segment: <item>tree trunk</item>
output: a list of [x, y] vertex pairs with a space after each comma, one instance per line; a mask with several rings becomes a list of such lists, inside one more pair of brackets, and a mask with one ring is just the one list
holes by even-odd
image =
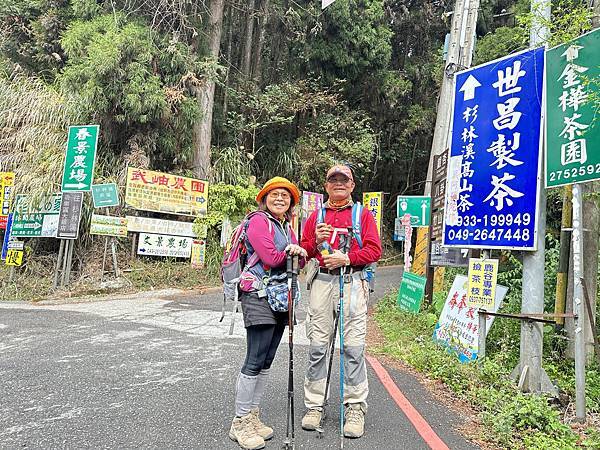
[[228, 88], [230, 79], [232, 51], [233, 34], [234, 22], [234, 12], [233, 8], [229, 8], [229, 15], [227, 39], [227, 49], [225, 61], [226, 65], [226, 72], [223, 90], [223, 119], [226, 120], [228, 111]]
[[255, 0], [248, 0], [247, 9], [247, 17], [245, 33], [244, 38], [244, 42], [241, 65], [241, 71], [244, 77], [248, 79], [250, 75], [250, 68], [252, 51], [252, 47], [254, 28], [254, 20]]
[[257, 85], [260, 85], [262, 65], [262, 50], [265, 38], [269, 15], [269, 0], [262, 0], [258, 24], [257, 42], [254, 57], [252, 75]]
[[[211, 161], [211, 139], [213, 108], [214, 104], [215, 84], [214, 80], [207, 79], [206, 82], [197, 88], [195, 94], [201, 112], [201, 116], [193, 126], [194, 143], [193, 173], [197, 178], [206, 179], [210, 177]], [[224, 0], [211, 0], [208, 22], [208, 36], [209, 58], [218, 61], [222, 30]]]

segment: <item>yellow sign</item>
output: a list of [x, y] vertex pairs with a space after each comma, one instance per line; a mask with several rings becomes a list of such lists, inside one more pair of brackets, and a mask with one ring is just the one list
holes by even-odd
[[6, 260], [6, 265], [13, 266], [21, 266], [23, 261], [23, 250], [10, 249], [7, 251]]
[[130, 167], [128, 169], [125, 200], [126, 204], [136, 209], [173, 214], [204, 217], [207, 213], [208, 193], [209, 182], [186, 177]]
[[368, 192], [363, 194], [363, 205], [370, 211], [374, 218], [376, 222], [378, 230], [379, 235], [381, 235], [382, 209], [383, 192]]
[[203, 240], [194, 240], [192, 244], [191, 251], [191, 264], [193, 268], [203, 268], [205, 264], [206, 242]]
[[425, 276], [426, 271], [427, 253], [427, 249], [428, 233], [429, 227], [417, 227], [417, 234], [415, 252], [411, 271], [416, 274], [421, 276]]
[[482, 259], [472, 258], [469, 260], [468, 279], [468, 298], [467, 303], [469, 307], [478, 307], [493, 311], [495, 307], [495, 297], [498, 268], [498, 260], [488, 259]]
[[11, 196], [14, 184], [15, 174], [12, 172], [0, 172], [0, 205], [1, 209], [0, 214], [0, 229], [6, 229], [6, 225], [7, 219], [10, 209]]

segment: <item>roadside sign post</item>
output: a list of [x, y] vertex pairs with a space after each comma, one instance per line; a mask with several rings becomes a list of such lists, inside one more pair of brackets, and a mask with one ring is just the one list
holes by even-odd
[[428, 196], [397, 196], [397, 217], [402, 217], [406, 214], [410, 214], [410, 225], [413, 227], [420, 227], [429, 226], [430, 222], [431, 198]]
[[80, 223], [81, 219], [83, 199], [83, 192], [64, 192], [62, 196], [58, 222], [57, 239], [64, 239], [75, 240], [78, 236]]
[[101, 221], [106, 222], [105, 230], [98, 229], [96, 232], [104, 234], [104, 248], [101, 272], [101, 281], [104, 280], [105, 269], [109, 243], [110, 242], [113, 270], [116, 279], [119, 277], [118, 263], [116, 251], [115, 232], [125, 236], [127, 235], [126, 230], [126, 225], [127, 219], [122, 219], [115, 216], [114, 221], [109, 220], [112, 218], [109, 208], [107, 207], [105, 212], [106, 216], [101, 216], [93, 215], [92, 220]]
[[586, 364], [585, 349], [584, 309], [583, 304], [584, 299], [583, 284], [583, 250], [582, 246], [583, 234], [583, 214], [582, 210], [583, 202], [583, 198], [580, 184], [573, 184], [573, 228], [572, 235], [573, 257], [573, 313], [576, 317], [575, 342], [575, 373], [576, 395], [576, 416], [579, 421], [585, 421], [586, 417], [585, 390], [585, 368]]
[[4, 260], [6, 259], [6, 255], [9, 248], [9, 242], [11, 241], [11, 237], [13, 220], [13, 214], [9, 212], [7, 219], [6, 228], [4, 236], [2, 249], [1, 254], [1, 259]]
[[539, 181], [541, 138], [541, 113], [544, 58], [543, 48], [537, 48], [512, 55], [457, 73], [451, 142], [446, 189], [446, 204], [444, 210], [443, 245], [478, 249], [493, 248], [513, 250], [536, 250], [538, 211], [538, 199], [541, 188]]
[[5, 229], [8, 215], [10, 210], [10, 205], [12, 197], [13, 191], [14, 182], [15, 174], [12, 172], [0, 172], [0, 205], [1, 209], [0, 216], [0, 229]]
[[571, 237], [573, 252], [573, 312], [575, 316], [574, 331], [576, 407], [576, 419], [584, 423], [586, 419], [585, 390], [586, 338], [588, 327], [584, 308], [583, 225], [583, 196], [581, 183], [600, 179], [600, 153], [598, 145], [600, 141], [600, 126], [597, 119], [597, 109], [593, 98], [600, 96], [600, 85], [596, 80], [600, 79], [600, 68], [597, 62], [600, 57], [600, 29], [596, 29], [562, 45], [549, 49], [546, 53], [546, 113], [547, 117], [546, 138], [546, 187], [572, 185], [573, 199], [573, 228]]
[[546, 116], [547, 120], [546, 135], [546, 187], [553, 187], [600, 179], [600, 125], [597, 119], [597, 107], [592, 99], [600, 95], [600, 84], [596, 80], [600, 79], [600, 68], [598, 64], [600, 57], [600, 29], [596, 29], [571, 41], [548, 50], [546, 54]]
[[109, 207], [115, 206], [119, 206], [120, 202], [119, 201], [117, 185], [113, 183], [108, 183], [106, 184], [102, 184], [92, 185], [91, 188], [94, 206], [94, 208]]
[[53, 280], [53, 289], [57, 289], [58, 286], [59, 276], [61, 269], [61, 262], [63, 258], [65, 244], [66, 240], [60, 240], [58, 257]]
[[384, 192], [364, 192], [363, 195], [363, 203], [364, 207], [368, 209], [373, 216], [377, 225], [379, 235], [381, 235], [382, 216], [383, 198]]
[[416, 314], [419, 312], [420, 306], [423, 299], [425, 288], [426, 279], [418, 275], [405, 271], [404, 271], [397, 299], [397, 306], [402, 309], [410, 312]]
[[12, 236], [17, 237], [57, 237], [59, 217], [62, 199], [62, 194], [51, 194], [40, 199], [38, 204], [33, 204], [31, 196], [25, 195], [16, 195], [15, 206], [13, 217], [13, 223]]
[[90, 191], [91, 189], [95, 164], [97, 144], [99, 132], [99, 125], [88, 125], [84, 126], [71, 126], [69, 127], [61, 192], [78, 191]]

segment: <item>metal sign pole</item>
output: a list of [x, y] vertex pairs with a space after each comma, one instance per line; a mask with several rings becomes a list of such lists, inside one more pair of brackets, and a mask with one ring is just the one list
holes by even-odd
[[56, 289], [58, 286], [59, 274], [61, 271], [61, 267], [63, 256], [64, 250], [65, 240], [61, 239], [60, 242], [59, 251], [56, 266], [53, 283], [53, 289]]
[[70, 282], [70, 276], [71, 272], [72, 260], [74, 245], [75, 241], [73, 240], [69, 240], [69, 244], [67, 256], [66, 272], [65, 277], [65, 286], [68, 286]]
[[585, 349], [584, 314], [582, 303], [584, 299], [583, 286], [583, 254], [582, 243], [583, 223], [582, 198], [581, 185], [575, 183], [572, 190], [573, 192], [573, 230], [572, 234], [573, 256], [573, 274], [574, 280], [573, 293], [573, 312], [575, 316], [575, 377], [576, 399], [576, 417], [580, 422], [585, 422], [586, 418], [585, 389], [585, 370], [586, 360]]
[[[542, 167], [538, 178], [538, 214], [536, 228], [535, 227], [537, 250], [525, 252], [523, 258], [522, 298], [521, 313], [526, 314], [544, 313], [544, 280], [545, 258], [546, 206], [546, 193], [542, 184], [544, 177]], [[527, 322], [521, 322], [520, 351], [520, 361], [514, 375], [524, 381], [523, 387], [525, 391], [536, 392], [555, 392], [556, 388], [552, 384], [542, 366], [543, 340], [543, 327], [541, 323]], [[532, 24], [532, 31], [530, 37], [530, 47], [534, 48], [541, 43], [544, 38], [549, 35], [549, 29], [538, 20]], [[548, 20], [550, 19], [550, 7], [546, 6], [542, 11], [543, 17]], [[534, 15], [536, 6], [532, 2], [531, 9]], [[527, 378], [522, 376], [527, 370]]]
[[104, 279], [105, 269], [107, 252], [108, 246], [108, 236], [105, 236], [104, 239], [105, 240], [104, 247], [103, 258], [102, 262], [101, 275], [101, 283]]
[[60, 286], [63, 287], [65, 286], [65, 277], [67, 265], [68, 255], [69, 250], [70, 246], [70, 240], [65, 239], [64, 242], [64, 247], [62, 263], [62, 268]]
[[116, 278], [120, 277], [119, 276], [119, 272], [117, 258], [116, 251], [115, 238], [111, 236], [111, 245], [112, 259], [115, 277]]

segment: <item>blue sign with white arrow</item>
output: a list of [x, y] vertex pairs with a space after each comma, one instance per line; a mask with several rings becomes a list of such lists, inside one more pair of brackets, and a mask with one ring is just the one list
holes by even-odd
[[452, 133], [447, 180], [443, 245], [467, 248], [486, 248], [535, 250], [540, 160], [541, 114], [544, 55], [543, 47], [522, 52], [458, 73], [456, 77]]

